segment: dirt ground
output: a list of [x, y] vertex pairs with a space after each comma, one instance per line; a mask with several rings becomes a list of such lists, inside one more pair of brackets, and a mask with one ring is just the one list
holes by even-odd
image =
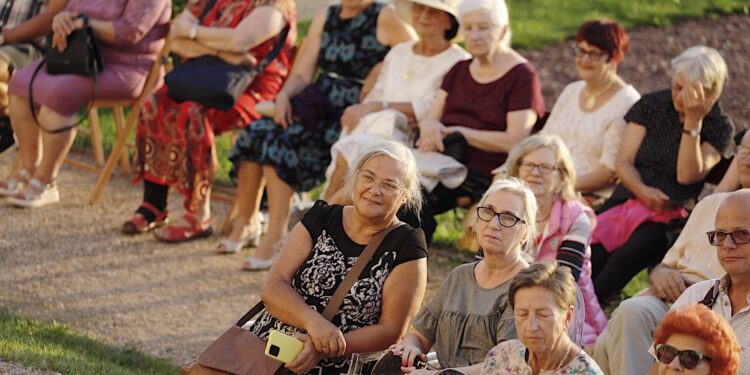
[[[96, 175], [64, 167], [59, 179], [62, 204], [36, 210], [21, 210], [0, 203], [0, 307], [39, 318], [69, 324], [74, 330], [115, 345], [132, 345], [148, 353], [182, 364], [193, 357], [257, 301], [265, 273], [248, 273], [240, 270], [241, 261], [246, 254], [220, 256], [213, 253], [219, 237], [178, 245], [167, 245], [157, 242], [149, 235], [126, 237], [119, 234], [119, 227], [135, 208], [141, 197], [140, 186], [131, 186], [129, 178], [114, 176], [99, 204], [92, 206], [87, 203], [88, 194], [96, 179]], [[730, 68], [730, 81], [721, 100], [725, 109], [739, 127], [747, 127], [750, 113], [750, 55], [750, 16], [728, 16], [714, 21], [691, 21], [669, 29], [642, 29], [631, 33], [631, 50], [622, 65], [621, 75], [643, 93], [669, 85], [665, 71], [670, 58], [688, 46], [700, 43], [719, 48]], [[576, 78], [572, 65], [573, 53], [567, 42], [539, 51], [523, 52], [536, 66], [540, 74], [548, 109], [565, 84]], [[433, 252], [429, 271], [431, 296], [449, 269], [443, 252]], [[217, 203], [214, 207], [214, 224], [217, 228], [228, 210], [226, 205]], [[5, 176], [14, 155], [6, 155], [0, 162], [0, 176]], [[0, 362], [0, 373], [15, 371], [11, 365]], [[180, 200], [172, 200], [170, 207], [180, 207]]]

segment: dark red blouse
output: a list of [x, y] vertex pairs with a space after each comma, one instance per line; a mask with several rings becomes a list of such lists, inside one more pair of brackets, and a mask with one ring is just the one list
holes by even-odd
[[[489, 83], [477, 83], [468, 71], [472, 60], [465, 60], [454, 65], [444, 78], [441, 88], [448, 93], [441, 121], [446, 126], [462, 126], [480, 130], [505, 131], [507, 127], [507, 112], [530, 109], [540, 117], [545, 113], [545, 106], [538, 77], [534, 67], [529, 63], [518, 64], [497, 80]], [[507, 157], [507, 153], [491, 153], [469, 146], [463, 161], [468, 168], [489, 176], [491, 171], [504, 163]]]

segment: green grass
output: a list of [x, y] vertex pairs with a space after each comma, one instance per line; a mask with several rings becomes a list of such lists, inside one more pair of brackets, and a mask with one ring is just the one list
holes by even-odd
[[53, 371], [65, 374], [177, 374], [179, 369], [166, 360], [149, 356], [130, 346], [122, 347], [109, 346], [70, 331], [68, 327], [59, 324], [43, 322], [12, 314], [5, 310], [0, 309], [0, 358], [5, 361], [37, 369]]

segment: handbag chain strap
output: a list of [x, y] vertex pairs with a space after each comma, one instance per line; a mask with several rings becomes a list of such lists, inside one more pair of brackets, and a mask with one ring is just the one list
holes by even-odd
[[[321, 315], [326, 319], [330, 321], [339, 309], [344, 299], [352, 286], [359, 277], [366, 266], [387, 235], [394, 230], [405, 224], [400, 222], [385, 229], [373, 236], [357, 259], [353, 266], [339, 285], [330, 299]], [[264, 309], [263, 301], [260, 301], [235, 324], [239, 327], [243, 326]]]
[[43, 131], [50, 134], [54, 134], [66, 132], [78, 126], [87, 118], [86, 114], [88, 114], [92, 108], [96, 91], [97, 79], [99, 73], [103, 67], [101, 56], [97, 45], [94, 40], [93, 32], [90, 26], [88, 17], [84, 14], [81, 14], [80, 17], [83, 21], [83, 29], [86, 34], [86, 43], [89, 49], [89, 53], [93, 58], [93, 67], [94, 73], [92, 77], [92, 98], [89, 102], [85, 114], [78, 119], [74, 124], [57, 129], [51, 130], [45, 128], [38, 120], [34, 106], [33, 91], [33, 83], [39, 72], [45, 64], [44, 59], [38, 64], [33, 73], [29, 85], [29, 103], [31, 114], [36, 125]]

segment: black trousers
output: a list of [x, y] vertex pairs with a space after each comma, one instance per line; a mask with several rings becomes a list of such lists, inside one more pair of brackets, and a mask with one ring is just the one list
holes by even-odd
[[445, 212], [457, 207], [457, 199], [464, 197], [469, 197], [472, 203], [477, 202], [487, 190], [492, 182], [490, 177], [470, 169], [466, 179], [460, 186], [454, 189], [447, 188], [439, 183], [432, 192], [428, 192], [423, 188], [424, 201], [418, 218], [413, 212], [400, 211], [398, 218], [414, 227], [422, 228], [425, 234], [427, 245], [431, 245], [432, 239], [437, 227], [437, 223], [434, 216]]
[[601, 244], [591, 245], [592, 277], [599, 302], [603, 305], [613, 295], [621, 291], [635, 275], [645, 268], [651, 268], [660, 263], [669, 248], [669, 242], [667, 234], [667, 224], [648, 222], [638, 227], [623, 246], [610, 253]]

